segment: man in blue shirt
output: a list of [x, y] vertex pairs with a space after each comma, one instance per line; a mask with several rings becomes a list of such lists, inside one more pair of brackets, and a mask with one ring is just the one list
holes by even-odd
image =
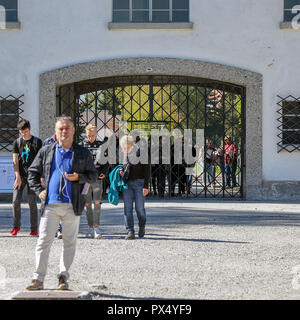
[[[43, 141], [43, 145], [41, 146], [44, 146], [56, 143], [57, 141], [55, 132], [53, 135], [47, 138]], [[62, 239], [62, 228], [61, 223], [60, 223], [57, 231], [55, 236], [59, 239]], [[44, 180], [43, 181], [44, 183]]]
[[[84, 208], [88, 188], [91, 183], [95, 182], [98, 176], [92, 157], [88, 149], [78, 145], [73, 141], [74, 137], [75, 129], [73, 122], [66, 117], [62, 117], [57, 120], [55, 127], [55, 131], [57, 139], [57, 143], [46, 146], [41, 149], [29, 169], [28, 183], [41, 200], [41, 217], [39, 231], [39, 237], [36, 248], [36, 268], [33, 277], [32, 283], [25, 288], [28, 290], [42, 290], [44, 279], [46, 274], [50, 250], [60, 219], [62, 223], [63, 247], [60, 263], [60, 271], [58, 277], [59, 281], [58, 290], [68, 290], [68, 285], [69, 271], [75, 255], [76, 241], [79, 228], [80, 216]], [[44, 186], [42, 185], [40, 179], [42, 175], [44, 178]]]
[[46, 204], [59, 203], [72, 203], [72, 197], [71, 182], [68, 177], [64, 177], [64, 173], [71, 174], [72, 164], [72, 159], [73, 149], [72, 147], [66, 150], [57, 144], [55, 150], [52, 162], [50, 174], [50, 178], [48, 188], [48, 195], [46, 200]]

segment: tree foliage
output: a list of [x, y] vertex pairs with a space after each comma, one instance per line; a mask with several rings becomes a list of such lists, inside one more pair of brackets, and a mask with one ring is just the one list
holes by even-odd
[[147, 84], [141, 85], [130, 85], [122, 87], [116, 87], [89, 93], [80, 96], [79, 103], [79, 113], [83, 114], [88, 109], [95, 113], [105, 110], [108, 116], [120, 119], [128, 122], [128, 130], [140, 128], [150, 133], [150, 130], [154, 128], [165, 128], [169, 130], [177, 129], [193, 129], [195, 137], [195, 129], [205, 129], [205, 136], [211, 140], [216, 147], [222, 144], [224, 136], [228, 135], [232, 137], [232, 141], [239, 145], [241, 137], [241, 96], [229, 92], [198, 86], [179, 85], [169, 84], [153, 86], [151, 91], [151, 87]]

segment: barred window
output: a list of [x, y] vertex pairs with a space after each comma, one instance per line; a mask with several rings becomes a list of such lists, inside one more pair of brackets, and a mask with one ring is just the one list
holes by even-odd
[[19, 132], [16, 125], [21, 118], [20, 115], [23, 111], [20, 107], [23, 103], [21, 100], [22, 96], [18, 98], [12, 97], [14, 96], [9, 96], [4, 98], [0, 96], [0, 150], [4, 150], [11, 151], [12, 149], [12, 142], [19, 137]]
[[298, 0], [284, 0], [284, 21], [287, 22], [291, 22], [296, 15], [300, 13], [300, 1]]
[[113, 22], [189, 22], [189, 0], [113, 0]]
[[277, 104], [281, 106], [280, 110], [276, 111], [281, 115], [277, 120], [281, 123], [278, 127], [280, 133], [277, 135], [280, 139], [278, 152], [285, 150], [291, 152], [295, 150], [300, 150], [300, 98], [296, 98], [291, 96], [289, 96], [283, 99], [280, 96], [281, 101]]

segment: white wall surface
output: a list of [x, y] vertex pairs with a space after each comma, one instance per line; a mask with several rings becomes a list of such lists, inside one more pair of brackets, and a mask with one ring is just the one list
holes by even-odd
[[279, 22], [283, 20], [283, 0], [190, 0], [190, 21], [194, 23], [194, 28], [185, 30], [108, 30], [107, 25], [111, 20], [112, 12], [112, 0], [19, 0], [19, 19], [21, 23], [21, 30], [0, 30], [0, 95], [4, 96], [9, 94], [18, 95], [24, 94], [24, 117], [30, 119], [34, 135], [38, 134], [39, 122], [39, 73], [78, 63], [116, 58], [137, 57], [169, 57], [202, 60], [234, 66], [263, 74], [263, 174], [265, 180], [300, 180], [300, 152], [286, 153], [277, 153], [277, 111], [278, 94], [284, 97], [290, 94], [300, 98], [300, 31], [279, 29]]

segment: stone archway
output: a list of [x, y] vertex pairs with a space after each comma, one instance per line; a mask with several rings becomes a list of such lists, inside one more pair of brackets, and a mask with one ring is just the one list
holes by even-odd
[[73, 65], [46, 72], [40, 75], [40, 135], [43, 139], [52, 134], [56, 115], [56, 91], [57, 87], [63, 85], [95, 78], [106, 77], [149, 74], [153, 75], [186, 76], [198, 77], [230, 83], [243, 86], [246, 90], [245, 135], [246, 139], [245, 144], [245, 162], [247, 165], [245, 169], [244, 193], [247, 199], [260, 199], [262, 187], [262, 81], [263, 79], [261, 74], [230, 66], [195, 60], [190, 60], [171, 58], [130, 58], [126, 59], [114, 59]]

